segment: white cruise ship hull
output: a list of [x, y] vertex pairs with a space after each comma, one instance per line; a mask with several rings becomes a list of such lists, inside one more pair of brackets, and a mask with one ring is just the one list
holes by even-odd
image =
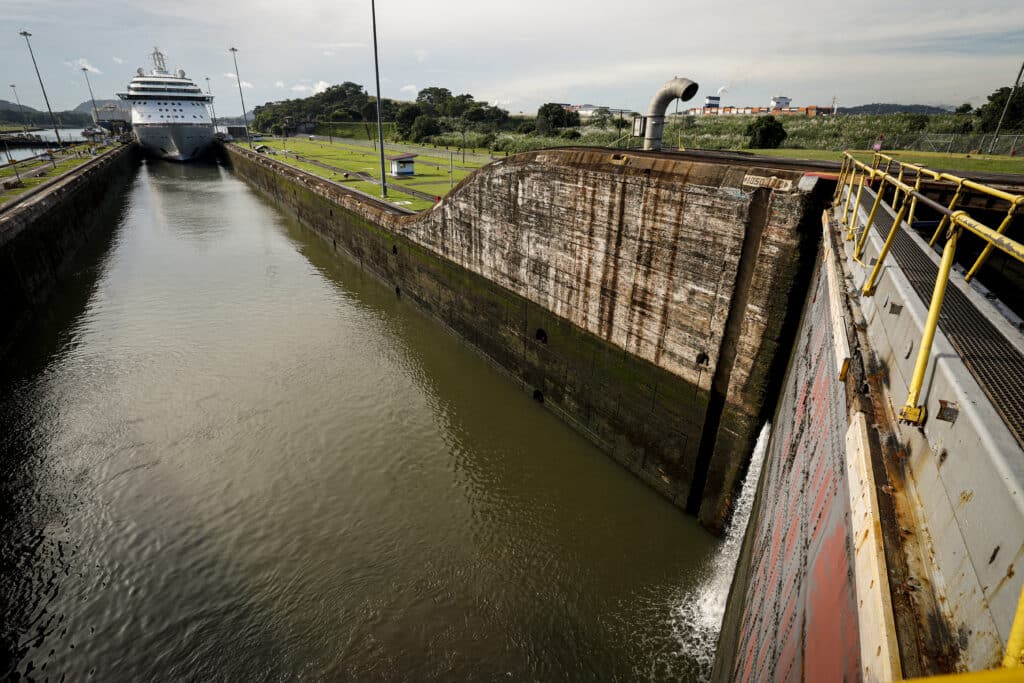
[[133, 128], [137, 140], [146, 151], [161, 158], [177, 161], [187, 161], [199, 157], [210, 145], [214, 139], [214, 129], [212, 124], [204, 123], [196, 124], [170, 123], [166, 124], [162, 123], [156, 124], [136, 123]]

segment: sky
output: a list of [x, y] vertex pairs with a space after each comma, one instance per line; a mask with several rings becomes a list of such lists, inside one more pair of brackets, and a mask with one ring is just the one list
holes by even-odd
[[[1024, 57], [1024, 2], [1009, 0], [862, 1], [854, 4], [804, 0], [705, 2], [650, 0], [642, 3], [565, 0], [518, 0], [509, 4], [479, 0], [377, 0], [377, 20], [383, 97], [411, 100], [422, 87], [439, 86], [518, 112], [534, 113], [542, 102], [586, 103], [643, 111], [660, 84], [678, 75], [700, 83], [694, 105], [723, 88], [722, 104], [765, 106], [773, 95], [789, 95], [794, 106], [885, 102], [950, 105], [983, 103], [995, 88], [1011, 84]], [[228, 3], [221, 0], [4, 0], [0, 20], [0, 99], [14, 100], [8, 84], [16, 84], [22, 103], [42, 110], [42, 95], [20, 29], [28, 30], [51, 103], [57, 110], [72, 108], [89, 98], [81, 67], [88, 68], [96, 98], [114, 98], [140, 67], [151, 68], [149, 53], [159, 45], [172, 69], [181, 68], [204, 85], [209, 76], [218, 115], [241, 115], [241, 106], [229, 47], [236, 47], [246, 109], [265, 102], [307, 96], [332, 84], [352, 80], [375, 92], [370, 0], [306, 0], [301, 3], [261, 0]]]

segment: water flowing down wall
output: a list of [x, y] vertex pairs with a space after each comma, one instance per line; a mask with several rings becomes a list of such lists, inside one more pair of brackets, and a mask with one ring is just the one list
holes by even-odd
[[821, 202], [813, 179], [794, 171], [694, 160], [677, 155], [588, 149], [546, 150], [498, 160], [465, 180], [433, 210], [412, 217], [266, 157], [232, 146], [228, 147], [235, 170], [309, 226], [467, 339], [623, 464], [677, 504], [698, 515], [706, 527], [721, 532], [785, 359], [798, 307], [792, 303], [820, 229], [816, 224]]

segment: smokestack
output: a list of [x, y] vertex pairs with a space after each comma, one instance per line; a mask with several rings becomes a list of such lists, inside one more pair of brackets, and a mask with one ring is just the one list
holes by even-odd
[[660, 88], [651, 101], [647, 117], [644, 150], [661, 150], [662, 133], [666, 111], [669, 104], [677, 98], [685, 102], [693, 98], [696, 94], [699, 87], [697, 83], [685, 78], [675, 77]]

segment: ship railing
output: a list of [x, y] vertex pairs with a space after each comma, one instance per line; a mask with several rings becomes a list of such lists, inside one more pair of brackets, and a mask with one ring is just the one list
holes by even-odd
[[[862, 289], [862, 295], [872, 296], [894, 239], [904, 220], [913, 227], [918, 208], [927, 207], [941, 217], [929, 244], [933, 245], [944, 231], [946, 238], [907, 398], [899, 413], [900, 421], [921, 426], [926, 418], [925, 408], [920, 399], [935, 334], [959, 239], [965, 231], [983, 240], [986, 245], [963, 279], [969, 282], [987, 260], [993, 249], [997, 249], [1024, 264], [1024, 245], [1004, 235], [1024, 202], [1024, 195], [1016, 194], [948, 173], [901, 161], [876, 151], [869, 163], [857, 159], [849, 150], [844, 155], [833, 203], [836, 208], [842, 207], [840, 226], [846, 233], [846, 240], [854, 242], [853, 257], [859, 263], [878, 210], [890, 189], [893, 193], [888, 203], [896, 214], [873, 268]], [[967, 191], [986, 195], [1005, 204], [1005, 216], [995, 230], [977, 220], [959, 206]], [[947, 206], [921, 194], [922, 183], [928, 180], [948, 184], [956, 190]], [[865, 185], [875, 190], [875, 197], [866, 221], [861, 227], [859, 208]]]

